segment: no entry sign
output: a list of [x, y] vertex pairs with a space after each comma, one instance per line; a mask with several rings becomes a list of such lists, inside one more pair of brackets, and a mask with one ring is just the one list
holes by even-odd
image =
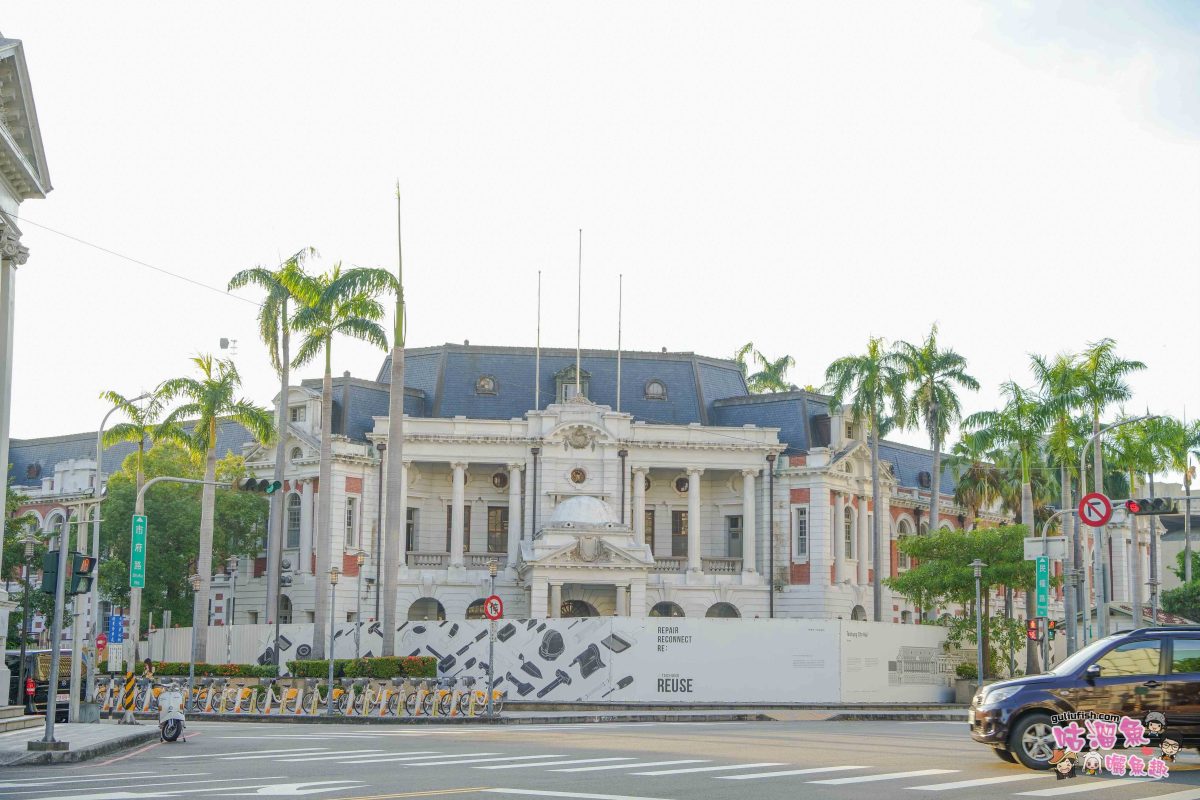
[[485, 598], [483, 612], [487, 619], [495, 621], [500, 619], [503, 615], [503, 604], [501, 598], [495, 594]]
[[1086, 495], [1081, 499], [1078, 509], [1081, 521], [1091, 527], [1100, 527], [1106, 524], [1112, 518], [1113, 508], [1110, 499], [1102, 493], [1094, 492]]

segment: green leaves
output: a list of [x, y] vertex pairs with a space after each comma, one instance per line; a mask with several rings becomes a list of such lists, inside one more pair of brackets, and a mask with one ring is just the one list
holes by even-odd
[[942, 529], [927, 535], [906, 537], [899, 542], [898, 548], [912, 559], [918, 559], [916, 566], [887, 581], [888, 585], [915, 605], [926, 609], [936, 605], [969, 604], [974, 600], [974, 580], [971, 562], [978, 558], [988, 565], [982, 571], [982, 582], [984, 593], [997, 586], [1022, 590], [1033, 589], [1035, 578], [1033, 562], [1025, 562], [1023, 545], [1026, 529], [1022, 524], [966, 531]]

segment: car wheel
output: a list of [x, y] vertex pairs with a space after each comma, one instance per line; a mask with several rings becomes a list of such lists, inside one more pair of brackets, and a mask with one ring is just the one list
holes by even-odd
[[994, 748], [993, 751], [997, 757], [1003, 761], [1010, 763], [1016, 763], [1017, 761], [1016, 757], [1010, 751], [996, 748]]
[[1051, 719], [1048, 714], [1038, 712], [1022, 717], [1014, 727], [1009, 737], [1009, 750], [1021, 764], [1031, 769], [1040, 770], [1050, 769], [1049, 761], [1055, 748]]

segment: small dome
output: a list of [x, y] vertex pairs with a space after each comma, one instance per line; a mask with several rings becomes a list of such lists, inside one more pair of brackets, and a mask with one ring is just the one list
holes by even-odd
[[559, 504], [554, 510], [549, 523], [550, 527], [559, 526], [565, 523], [572, 523], [591, 526], [598, 526], [617, 523], [617, 519], [609, 505], [603, 501], [594, 497], [586, 496], [576, 496], [568, 499]]

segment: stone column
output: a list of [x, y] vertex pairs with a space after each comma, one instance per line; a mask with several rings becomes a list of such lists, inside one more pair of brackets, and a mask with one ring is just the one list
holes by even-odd
[[[14, 347], [15, 277], [17, 267], [25, 264], [28, 258], [28, 249], [19, 243], [20, 232], [0, 219], [0, 463], [3, 474], [7, 476], [9, 461], [9, 436], [11, 413], [12, 370]], [[0, 689], [0, 699], [7, 697], [9, 687], [7, 682]], [[0, 606], [7, 602], [7, 595], [0, 585]], [[0, 607], [0, 616], [7, 623], [7, 609]], [[0, 555], [0, 574], [2, 574], [2, 555]]]
[[743, 539], [743, 572], [754, 573], [756, 569], [756, 510], [755, 479], [758, 469], [743, 469], [742, 473], [743, 479], [743, 513], [742, 517]]
[[630, 593], [629, 602], [629, 615], [634, 618], [645, 618], [647, 614], [645, 594], [645, 578], [632, 580], [629, 589]]
[[644, 467], [632, 467], [632, 528], [636, 542], [641, 543], [645, 542], [645, 505], [646, 501], [645, 488], [645, 480], [648, 469]]
[[313, 549], [314, 496], [314, 488], [311, 480], [301, 481], [301, 512], [300, 545], [299, 552], [297, 557], [299, 562], [297, 566], [300, 572], [304, 574], [310, 574], [312, 570], [311, 554]]
[[687, 471], [688, 477], [688, 545], [687, 568], [689, 572], [700, 572], [702, 568], [701, 555], [701, 528], [700, 477], [703, 473], [703, 468], [689, 467]]
[[550, 616], [548, 609], [547, 598], [547, 589], [548, 591], [547, 579], [542, 577], [535, 577], [532, 582], [531, 587], [530, 617], [536, 619], [544, 619]]
[[464, 513], [465, 491], [465, 471], [467, 466], [466, 462], [453, 462], [451, 465], [453, 472], [452, 490], [451, 535], [449, 562], [450, 567], [461, 567], [464, 563]]
[[869, 539], [870, 535], [870, 528], [868, 524], [868, 499], [865, 495], [858, 498], [858, 516], [857, 521], [858, 525], [857, 538], [858, 536], [857, 582], [863, 586], [869, 585], [869, 576], [868, 571], [870, 561], [869, 557], [870, 547]]
[[838, 584], [845, 578], [846, 566], [844, 515], [845, 517], [845, 502], [844, 495], [840, 492], [834, 492], [833, 516], [830, 527], [830, 533], [832, 537], [834, 560], [834, 583]]
[[550, 584], [550, 608], [549, 610], [551, 618], [561, 618], [562, 594], [562, 586], [561, 582], [555, 582]]
[[629, 616], [628, 607], [628, 590], [626, 586], [620, 585], [615, 586], [616, 594], [616, 616]]
[[511, 569], [515, 569], [519, 558], [520, 539], [522, 530], [521, 487], [521, 464], [508, 464], [508, 518], [507, 541], [507, 566]]

